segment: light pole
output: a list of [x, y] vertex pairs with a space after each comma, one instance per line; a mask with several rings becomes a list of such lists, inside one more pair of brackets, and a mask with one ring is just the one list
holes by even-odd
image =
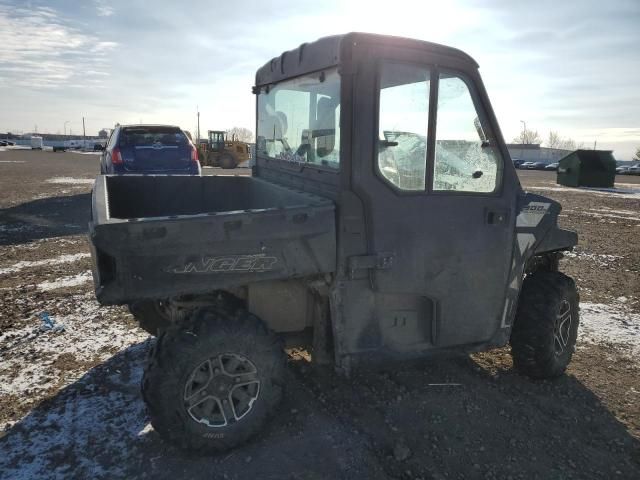
[[200, 117], [199, 106], [197, 106], [197, 133], [196, 137], [197, 137], [196, 143], [199, 147], [200, 139]]
[[527, 138], [526, 132], [527, 132], [526, 126], [526, 122], [521, 120], [520, 121], [523, 125], [522, 144], [528, 143]]
[[65, 121], [64, 124], [64, 134], [66, 138], [66, 127], [67, 123], [70, 123], [70, 121]]

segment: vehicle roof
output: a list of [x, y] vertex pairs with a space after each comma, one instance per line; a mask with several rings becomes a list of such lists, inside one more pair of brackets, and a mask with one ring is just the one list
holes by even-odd
[[157, 127], [165, 127], [181, 129], [179, 126], [166, 124], [129, 124], [127, 125], [120, 125], [116, 128], [138, 128]]
[[353, 45], [362, 43], [377, 44], [404, 48], [425, 50], [435, 54], [450, 56], [469, 63], [473, 67], [477, 69], [478, 65], [473, 58], [461, 50], [435, 43], [414, 39], [394, 36], [357, 32], [346, 33], [346, 34], [323, 37], [313, 42], [301, 44], [298, 48], [284, 52], [279, 57], [275, 57], [256, 71], [256, 85], [265, 85], [307, 73], [324, 69], [341, 63], [345, 45], [349, 44]]

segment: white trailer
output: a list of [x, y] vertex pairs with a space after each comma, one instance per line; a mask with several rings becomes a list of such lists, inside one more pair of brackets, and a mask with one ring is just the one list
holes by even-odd
[[39, 136], [32, 136], [30, 140], [31, 150], [35, 149], [42, 150], [43, 148], [43, 138]]

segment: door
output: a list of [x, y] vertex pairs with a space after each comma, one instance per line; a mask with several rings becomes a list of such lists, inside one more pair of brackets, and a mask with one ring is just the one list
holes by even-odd
[[[514, 188], [504, 188], [502, 175], [504, 162], [483, 108], [483, 102], [473, 80], [462, 73], [418, 63], [391, 61], [379, 61], [375, 68], [376, 82], [367, 93], [373, 94], [373, 116], [377, 121], [369, 157], [374, 168], [360, 170], [355, 178], [364, 201], [369, 253], [377, 257], [376, 269], [370, 269], [371, 288], [375, 293], [375, 314], [382, 347], [394, 351], [408, 351], [485, 342], [492, 338], [501, 325], [512, 249], [515, 197]], [[365, 109], [356, 115], [368, 114]]]

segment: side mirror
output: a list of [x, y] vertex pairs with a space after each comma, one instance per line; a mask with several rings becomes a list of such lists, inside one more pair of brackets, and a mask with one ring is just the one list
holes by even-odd
[[472, 178], [477, 179], [481, 178], [483, 174], [483, 172], [479, 170], [473, 171]]
[[483, 148], [485, 144], [489, 143], [483, 128], [478, 117], [475, 117], [474, 122], [474, 126], [478, 135], [479, 139], [481, 140]]

